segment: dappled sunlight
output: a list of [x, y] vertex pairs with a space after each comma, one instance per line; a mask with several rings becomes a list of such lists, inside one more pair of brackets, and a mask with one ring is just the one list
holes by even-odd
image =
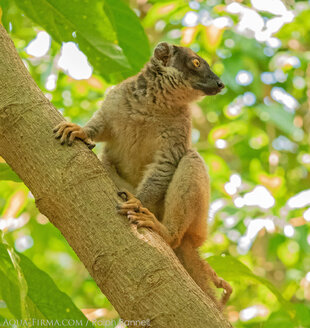
[[25, 235], [18, 237], [15, 242], [15, 249], [19, 252], [23, 252], [32, 247], [34, 243], [33, 238], [29, 235]]
[[288, 200], [287, 205], [290, 208], [303, 208], [310, 205], [310, 189], [309, 189], [301, 192], [292, 197]]
[[270, 233], [276, 232], [275, 231], [275, 225], [273, 221], [273, 220], [268, 218], [264, 219], [256, 218], [258, 219], [251, 219], [253, 220], [248, 219], [246, 223], [247, 225], [247, 229], [245, 234], [238, 239], [238, 245], [237, 249], [240, 254], [247, 254], [256, 238], [259, 232], [264, 228]]
[[265, 306], [261, 305], [255, 305], [250, 307], [249, 307], [240, 311], [240, 319], [243, 323], [244, 322], [248, 321], [256, 317], [267, 317], [270, 311]]
[[272, 18], [265, 20], [263, 18], [258, 12], [243, 5], [236, 2], [233, 2], [228, 5], [226, 11], [232, 14], [236, 14], [240, 16], [240, 20], [236, 27], [237, 32], [245, 35], [250, 37], [254, 36], [258, 42], [267, 42], [272, 43], [271, 39], [273, 34], [279, 31], [284, 24], [291, 22], [294, 18], [294, 13], [288, 10], [283, 3], [279, 0], [275, 0], [271, 1], [267, 0], [252, 0], [251, 2], [254, 8], [259, 11], [268, 12], [277, 16]]
[[75, 43], [71, 42], [66, 42], [68, 43], [63, 43], [61, 53], [58, 62], [58, 66], [71, 76], [73, 78], [77, 80], [84, 79], [88, 79], [92, 74], [93, 69], [89, 64], [85, 55], [80, 51]]
[[295, 232], [294, 227], [292, 225], [286, 224], [284, 227], [283, 232], [284, 230], [284, 234], [285, 236], [290, 238], [294, 236]]
[[230, 181], [225, 184], [224, 186], [225, 190], [229, 195], [233, 195], [237, 193], [239, 187], [241, 186], [242, 182], [240, 175], [236, 174], [234, 174], [230, 176]]
[[224, 207], [226, 202], [222, 199], [218, 199], [210, 204], [209, 215], [209, 220], [212, 220], [217, 212]]
[[30, 215], [27, 213], [23, 213], [20, 217], [16, 218], [8, 217], [4, 218], [0, 218], [0, 230], [5, 231], [13, 231], [21, 228], [26, 225], [29, 221], [30, 219]]
[[252, 191], [247, 193], [243, 196], [239, 196], [239, 197], [235, 199], [235, 205], [239, 208], [246, 206], [257, 206], [263, 209], [268, 209], [274, 206], [275, 204], [275, 200], [274, 198], [268, 190], [268, 189], [263, 186], [256, 186]]
[[50, 48], [51, 42], [51, 38], [49, 34], [44, 31], [39, 31], [35, 39], [31, 41], [25, 49], [26, 53], [34, 57], [40, 57], [45, 56], [48, 52]]
[[271, 97], [278, 102], [284, 105], [284, 108], [292, 112], [296, 110], [299, 106], [299, 104], [297, 100], [292, 96], [286, 92], [283, 88], [279, 87], [273, 87], [271, 91]]
[[253, 76], [251, 72], [243, 70], [240, 70], [236, 76], [236, 81], [239, 85], [246, 86], [251, 84], [253, 80]]
[[310, 208], [308, 208], [303, 214], [304, 219], [309, 222], [310, 222]]

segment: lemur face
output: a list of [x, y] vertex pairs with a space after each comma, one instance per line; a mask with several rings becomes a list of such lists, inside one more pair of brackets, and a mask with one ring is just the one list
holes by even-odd
[[162, 42], [157, 45], [154, 52], [154, 56], [158, 59], [160, 59], [165, 66], [173, 67], [182, 73], [184, 79], [189, 82], [189, 83], [193, 89], [202, 91], [206, 95], [214, 95], [221, 91], [225, 87], [223, 83], [217, 75], [211, 71], [210, 67], [206, 61], [190, 49], [185, 47], [181, 47]]

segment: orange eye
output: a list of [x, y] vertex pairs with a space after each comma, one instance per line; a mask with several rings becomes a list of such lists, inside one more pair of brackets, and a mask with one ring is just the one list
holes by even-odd
[[192, 61], [193, 65], [197, 68], [200, 67], [200, 61], [197, 59], [193, 59]]

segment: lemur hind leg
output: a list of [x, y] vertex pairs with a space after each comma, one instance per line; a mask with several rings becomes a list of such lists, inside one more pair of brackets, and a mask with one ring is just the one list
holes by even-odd
[[[232, 292], [232, 289], [228, 282], [219, 277], [210, 265], [204, 260], [200, 256], [197, 249], [193, 245], [190, 239], [185, 237], [182, 241], [180, 246], [174, 250], [177, 256], [182, 264], [200, 288], [217, 304], [218, 308], [222, 310], [229, 299]], [[223, 293], [221, 299], [217, 301], [214, 290], [212, 287], [212, 283], [218, 288], [223, 288]]]
[[[204, 162], [198, 153], [194, 151], [189, 151], [181, 160], [167, 191], [165, 202], [165, 212], [161, 223], [168, 229], [170, 238], [169, 243], [174, 250], [180, 261], [193, 279], [208, 296], [222, 309], [228, 300], [232, 292], [232, 288], [228, 283], [218, 276], [209, 264], [199, 256], [198, 249], [205, 241], [207, 236], [207, 222], [210, 194], [209, 177]], [[216, 300], [212, 284], [219, 288], [223, 288], [224, 292], [220, 301]]]
[[[136, 224], [140, 227], [146, 227], [152, 229], [162, 236], [167, 243], [172, 247], [183, 265], [191, 276], [200, 287], [206, 293], [217, 303], [220, 308], [226, 303], [232, 291], [230, 285], [222, 279], [218, 277], [209, 264], [200, 258], [197, 249], [205, 241], [207, 233], [207, 219], [209, 203], [209, 178], [203, 161], [197, 152], [190, 150], [182, 157], [170, 183], [165, 196], [163, 217], [157, 219], [148, 209], [144, 208], [140, 201], [132, 195], [128, 194], [128, 201], [123, 204], [119, 207], [119, 213], [126, 215], [131, 222]], [[218, 288], [224, 288], [224, 294], [221, 301], [217, 302], [211, 286], [212, 282]]]

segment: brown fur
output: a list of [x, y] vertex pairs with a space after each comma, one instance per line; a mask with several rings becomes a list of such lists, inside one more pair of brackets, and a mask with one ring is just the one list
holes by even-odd
[[[200, 259], [197, 249], [205, 241], [207, 233], [207, 218], [210, 194], [209, 187], [209, 178], [203, 161], [197, 152], [191, 148], [191, 116], [189, 103], [202, 96], [216, 94], [224, 86], [220, 80], [210, 69], [209, 65], [200, 57], [189, 49], [160, 43], [156, 48], [150, 61], [139, 74], [126, 80], [115, 87], [109, 92], [101, 108], [83, 128], [71, 123], [63, 122], [55, 128], [56, 136], [64, 143], [72, 144], [74, 138], [81, 138], [92, 148], [92, 141], [105, 141], [106, 143], [102, 159], [103, 163], [120, 189], [126, 189], [135, 195], [127, 193], [127, 201], [119, 206], [119, 212], [127, 216], [129, 220], [139, 227], [148, 227], [159, 233], [174, 250], [181, 262], [198, 285], [217, 303], [210, 282], [225, 290], [220, 307], [228, 300], [231, 290], [229, 284], [219, 278], [208, 264]], [[199, 67], [194, 66], [193, 59], [199, 59]]]

